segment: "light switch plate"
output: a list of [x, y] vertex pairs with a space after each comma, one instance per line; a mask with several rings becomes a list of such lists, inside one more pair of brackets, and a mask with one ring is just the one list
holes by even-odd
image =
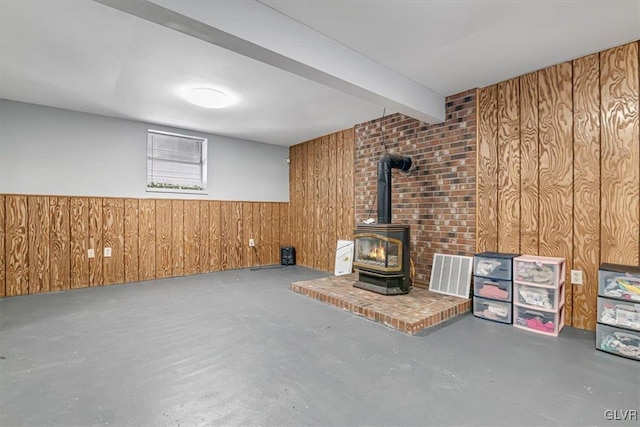
[[87, 253], [88, 257], [88, 258], [92, 259], [90, 258], [95, 258], [95, 250], [93, 249], [88, 249]]
[[111, 257], [111, 248], [109, 247], [105, 247], [104, 250], [104, 257]]

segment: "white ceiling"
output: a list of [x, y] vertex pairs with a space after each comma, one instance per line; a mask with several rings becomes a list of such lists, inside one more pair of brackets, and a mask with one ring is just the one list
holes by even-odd
[[[354, 57], [341, 61], [343, 77], [329, 68], [311, 64], [304, 73], [281, 58], [282, 68], [267, 59], [262, 62], [186, 34], [141, 18], [89, 0], [59, 2], [42, 0], [24, 1], [0, 0], [0, 98], [9, 99], [226, 135], [280, 145], [291, 145], [381, 116], [384, 106], [388, 112], [401, 111], [407, 99], [401, 90], [417, 82], [418, 89], [447, 95], [495, 83], [521, 74], [640, 38], [640, 1], [327, 1], [247, 0], [239, 3], [263, 13], [281, 12], [280, 19], [295, 20], [310, 32], [347, 47]], [[226, 109], [208, 110], [190, 105], [179, 96], [180, 90], [198, 85], [219, 88], [235, 96], [237, 103]], [[245, 18], [236, 22], [228, 15], [217, 27], [233, 35], [236, 23], [256, 30], [251, 41], [257, 45], [277, 32]], [[223, 1], [200, 2], [184, 0], [181, 5], [189, 4], [191, 17], [214, 27], [214, 22], [205, 20], [206, 14], [230, 5]], [[361, 90], [350, 90], [359, 85], [359, 75], [367, 76], [362, 56], [372, 59], [371, 74], [382, 71], [387, 81]], [[320, 55], [320, 44], [307, 45], [293, 32], [288, 40], [302, 53]], [[154, 1], [182, 13], [168, 1]], [[322, 58], [331, 58], [328, 43]], [[347, 73], [350, 66], [358, 72]]]
[[500, 1], [452, 0], [369, 0], [347, 1], [315, 0], [302, 1], [280, 0], [260, 0], [286, 15], [446, 96], [470, 89], [489, 85], [552, 65], [610, 48], [640, 38], [640, 0], [586, 0], [504, 0]]

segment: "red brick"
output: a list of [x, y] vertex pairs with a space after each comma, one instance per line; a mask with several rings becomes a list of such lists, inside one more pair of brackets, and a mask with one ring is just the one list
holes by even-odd
[[446, 121], [442, 124], [428, 125], [404, 115], [396, 114], [355, 126], [356, 143], [355, 164], [355, 216], [357, 223], [365, 220], [370, 214], [375, 217], [377, 206], [373, 205], [376, 197], [377, 163], [384, 152], [380, 127], [384, 130], [385, 143], [390, 153], [396, 153], [410, 156], [417, 167], [409, 178], [396, 171], [393, 172], [393, 222], [406, 223], [411, 226], [411, 256], [416, 268], [416, 278], [424, 281], [429, 279], [433, 253], [453, 253], [461, 255], [472, 255], [475, 251], [475, 184], [476, 150], [475, 130], [476, 122], [476, 98], [475, 89], [447, 97]]
[[330, 277], [304, 282], [297, 282], [291, 285], [291, 290], [328, 303], [334, 306], [402, 331], [413, 334], [423, 329], [437, 324], [453, 316], [468, 312], [471, 305], [469, 300], [432, 293], [425, 289], [413, 288], [409, 294], [390, 297], [353, 287], [357, 279], [357, 274], [344, 276]]

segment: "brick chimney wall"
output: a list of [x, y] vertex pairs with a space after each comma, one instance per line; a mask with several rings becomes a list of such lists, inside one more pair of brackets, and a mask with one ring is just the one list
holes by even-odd
[[443, 124], [429, 125], [401, 114], [395, 114], [355, 126], [355, 221], [359, 223], [370, 217], [377, 219], [377, 163], [384, 154], [386, 145], [388, 152], [410, 156], [416, 169], [407, 175], [393, 169], [392, 210], [392, 222], [409, 224], [411, 228], [411, 257], [416, 267], [416, 285], [428, 285], [434, 253], [472, 255], [475, 251], [476, 161], [476, 90], [471, 90], [446, 98], [446, 120]]

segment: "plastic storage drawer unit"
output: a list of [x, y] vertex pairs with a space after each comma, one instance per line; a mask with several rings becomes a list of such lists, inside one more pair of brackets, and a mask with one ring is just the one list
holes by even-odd
[[478, 317], [503, 323], [512, 324], [512, 306], [510, 302], [502, 302], [473, 296], [473, 314]]
[[474, 275], [509, 281], [512, 280], [512, 260], [519, 255], [515, 254], [505, 254], [493, 252], [485, 252], [474, 255]]
[[640, 302], [640, 267], [636, 267], [612, 264], [603, 264], [600, 269], [599, 274], [599, 295], [605, 297], [628, 301], [636, 301]]
[[558, 311], [559, 308], [564, 305], [565, 299], [565, 289], [563, 284], [558, 288], [550, 288], [523, 284], [518, 282], [514, 282], [514, 302], [522, 306], [549, 311]]
[[474, 276], [474, 295], [480, 297], [503, 301], [512, 301], [512, 282], [501, 280], [477, 276]]
[[596, 324], [596, 348], [616, 355], [625, 357], [636, 360], [640, 360], [640, 332], [634, 332], [600, 324]]
[[620, 327], [631, 329], [636, 331], [640, 331], [640, 304], [627, 303], [625, 302], [598, 297], [598, 316], [597, 321], [600, 323]]
[[565, 275], [565, 258], [558, 258], [534, 256], [521, 256], [513, 259], [514, 280], [521, 283], [552, 288], [557, 288], [564, 281]]
[[564, 306], [557, 312], [549, 312], [521, 306], [514, 304], [513, 309], [513, 326], [519, 328], [546, 335], [554, 336], [558, 336], [564, 325]]

